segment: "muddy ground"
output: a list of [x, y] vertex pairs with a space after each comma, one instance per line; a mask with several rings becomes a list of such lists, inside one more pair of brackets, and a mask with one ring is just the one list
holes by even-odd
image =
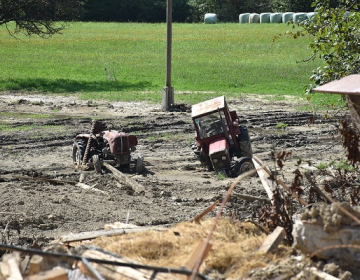
[[[205, 170], [195, 158], [191, 148], [194, 133], [190, 115], [190, 106], [179, 106], [175, 112], [162, 112], [160, 105], [142, 103], [104, 102], [91, 102], [68, 97], [30, 96], [3, 93], [0, 98], [0, 237], [2, 242], [18, 245], [45, 244], [65, 234], [103, 229], [105, 224], [124, 221], [141, 226], [171, 224], [191, 219], [217, 200], [221, 199], [234, 178], [221, 179], [213, 173]], [[252, 141], [253, 153], [273, 170], [275, 165], [271, 155], [282, 150], [292, 151], [292, 156], [286, 163], [282, 173], [284, 181], [288, 183], [294, 178], [295, 165], [301, 160], [301, 166], [316, 165], [345, 155], [338, 134], [338, 120], [334, 118], [324, 118], [323, 112], [297, 111], [298, 101], [277, 102], [253, 96], [228, 100], [230, 108], [237, 110], [241, 123], [247, 125]], [[127, 186], [116, 180], [109, 171], [99, 175], [86, 170], [84, 183], [92, 186], [94, 190], [85, 190], [74, 185], [79, 179], [82, 172], [73, 167], [71, 155], [75, 134], [89, 132], [92, 118], [105, 120], [109, 127], [138, 136], [139, 144], [135, 153], [143, 155], [145, 169], [139, 176], [130, 170], [127, 175], [146, 188], [145, 194], [136, 194]], [[235, 214], [238, 219], [255, 218], [262, 205], [261, 201], [249, 202], [234, 197], [226, 207], [223, 215]], [[236, 188], [236, 193], [267, 197], [258, 177], [252, 177], [241, 182]], [[39, 180], [43, 178], [63, 181], [58, 183]], [[275, 128], [282, 123], [287, 124], [286, 128]]]

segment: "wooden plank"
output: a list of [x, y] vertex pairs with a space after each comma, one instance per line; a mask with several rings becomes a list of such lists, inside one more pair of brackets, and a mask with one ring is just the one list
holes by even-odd
[[66, 269], [59, 267], [58, 267], [51, 270], [43, 271], [35, 275], [34, 275], [24, 278], [24, 280], [68, 280], [68, 273]]
[[[207, 243], [207, 240], [205, 239], [201, 239], [197, 244], [195, 248], [184, 266], [188, 269], [188, 270], [193, 271], [196, 266], [200, 267], [200, 266], [201, 265], [208, 255], [210, 251], [212, 246], [211, 243]], [[204, 253], [204, 254], [201, 253], [205, 252]], [[200, 264], [199, 266], [198, 264], [199, 261], [199, 265]]]
[[38, 255], [33, 255], [30, 260], [29, 267], [29, 275], [33, 275], [38, 273], [43, 270], [44, 264], [44, 258], [42, 256]]
[[117, 169], [109, 164], [105, 162], [102, 164], [109, 170], [111, 171], [114, 177], [118, 179], [120, 183], [130, 186], [134, 191], [137, 195], [144, 194], [148, 193], [147, 189], [144, 186], [133, 180]]
[[76, 186], [82, 188], [82, 189], [91, 191], [96, 192], [107, 195], [109, 193], [105, 191], [103, 191], [94, 187], [92, 187], [89, 185], [82, 183], [81, 184], [80, 182], [75, 185]]
[[271, 252], [277, 248], [281, 241], [285, 238], [286, 234], [285, 230], [283, 227], [277, 226], [275, 230], [269, 235], [267, 237], [258, 251], [258, 252], [262, 253], [266, 253], [264, 254]]
[[257, 157], [253, 156], [253, 161], [255, 169], [257, 169], [257, 172], [264, 188], [272, 204], [273, 202], [273, 188], [274, 188], [273, 184], [274, 182], [268, 179], [269, 175], [264, 171], [266, 170], [259, 168], [264, 165], [263, 164]]
[[6, 280], [23, 280], [22, 274], [21, 274], [19, 266], [20, 260], [19, 253], [17, 252], [13, 252], [12, 254], [8, 254], [3, 256], [3, 260], [0, 264], [0, 278]]
[[66, 235], [62, 236], [55, 240], [51, 242], [51, 244], [66, 243], [74, 242], [78, 241], [89, 240], [97, 238], [103, 236], [112, 236], [130, 233], [145, 231], [150, 230], [154, 230], [159, 231], [166, 230], [166, 228], [157, 226], [147, 226], [149, 227], [127, 228], [121, 228], [109, 230], [103, 230], [87, 232], [83, 232], [79, 233]]
[[324, 272], [314, 267], [306, 267], [304, 270], [304, 274], [306, 279], [310, 279], [325, 280], [340, 280], [340, 279]]
[[[292, 196], [298, 200], [298, 202], [304, 206], [306, 206], [309, 204], [305, 201], [295, 193], [291, 191], [289, 187], [283, 182], [278, 178], [274, 176], [275, 181], [280, 185]], [[261, 166], [263, 166], [263, 164], [260, 159], [255, 156], [253, 156], [253, 160], [254, 164], [256, 163]], [[263, 169], [267, 174], [272, 176], [272, 174], [270, 170], [265, 166], [264, 165]], [[259, 170], [258, 173], [259, 175]]]
[[139, 228], [139, 226], [132, 224], [128, 224], [119, 222], [115, 222], [111, 224], [105, 224], [104, 227], [105, 230], [120, 229], [118, 228], [123, 229]]
[[207, 214], [214, 210], [217, 205], [218, 205], [219, 201], [217, 201], [214, 203], [203, 211], [203, 212], [199, 214], [194, 218], [190, 221], [192, 221], [196, 223], [200, 224], [201, 219]]

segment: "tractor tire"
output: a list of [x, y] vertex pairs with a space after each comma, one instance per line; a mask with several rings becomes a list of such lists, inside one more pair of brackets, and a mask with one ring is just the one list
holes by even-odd
[[243, 157], [247, 157], [252, 158], [253, 154], [252, 148], [250, 140], [250, 135], [249, 137], [248, 131], [246, 126], [240, 126], [240, 135], [238, 135], [238, 141], [241, 152], [241, 156]]
[[200, 161], [202, 166], [206, 168], [207, 171], [213, 171], [214, 169], [211, 161], [210, 158], [205, 156], [201, 150], [199, 157], [198, 157]]
[[[255, 167], [251, 158], [247, 157], [243, 157], [239, 159], [236, 164], [236, 171], [235, 175], [238, 176], [248, 171], [255, 169]], [[255, 174], [251, 176], [253, 177], [256, 176], [257, 173], [254, 173]]]
[[143, 160], [142, 156], [138, 156], [136, 160], [135, 168], [135, 172], [138, 174], [141, 174], [143, 170]]
[[93, 155], [92, 158], [93, 165], [96, 173], [98, 174], [102, 174], [102, 168], [100, 160], [99, 155], [95, 154], [97, 155]]
[[82, 161], [84, 156], [87, 142], [86, 141], [82, 139], [79, 139], [75, 141], [73, 145], [72, 154], [73, 164], [76, 166], [80, 166], [82, 165]]

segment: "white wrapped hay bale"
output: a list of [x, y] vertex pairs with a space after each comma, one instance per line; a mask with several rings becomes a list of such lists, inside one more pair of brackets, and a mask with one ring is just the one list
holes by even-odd
[[217, 14], [213, 13], [206, 13], [204, 17], [204, 22], [207, 24], [215, 24], [217, 21]]
[[282, 22], [285, 23], [289, 22], [293, 20], [293, 14], [295, 13], [291, 12], [285, 12], [284, 14], [283, 12], [282, 18]]
[[260, 15], [257, 13], [251, 13], [249, 17], [249, 23], [260, 23]]
[[239, 15], [239, 23], [249, 23], [249, 19], [250, 13], [243, 13]]
[[307, 14], [307, 19], [309, 19], [309, 20], [313, 18], [314, 17], [316, 13], [314, 12], [310, 12], [308, 13]]
[[270, 13], [261, 13], [260, 16], [260, 23], [270, 23]]
[[280, 13], [271, 13], [270, 16], [270, 23], [281, 23], [282, 21], [282, 15], [284, 14]]
[[305, 13], [294, 13], [293, 18], [294, 23], [298, 23], [303, 21], [307, 19], [307, 14]]

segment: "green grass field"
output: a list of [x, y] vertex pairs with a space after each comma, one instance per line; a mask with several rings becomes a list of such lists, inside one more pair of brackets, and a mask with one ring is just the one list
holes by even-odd
[[[20, 36], [16, 39], [8, 34], [3, 25], [0, 30], [0, 53], [1, 57], [0, 72], [0, 91], [24, 90], [52, 94], [77, 94], [80, 98], [118, 100], [144, 100], [160, 102], [162, 89], [165, 85], [166, 75], [166, 24], [126, 23], [77, 23], [69, 23], [69, 27], [61, 34], [48, 39]], [[312, 54], [308, 48], [311, 37], [303, 37], [296, 39], [286, 38], [273, 42], [274, 36], [292, 28], [285, 24], [183, 24], [173, 23], [172, 72], [172, 85], [175, 89], [175, 102], [192, 104], [222, 94], [230, 97], [251, 94], [273, 95], [280, 100], [286, 95], [303, 96], [304, 87], [308, 84], [312, 70], [321, 65], [321, 61], [317, 60], [305, 63], [297, 62], [308, 58]]]

